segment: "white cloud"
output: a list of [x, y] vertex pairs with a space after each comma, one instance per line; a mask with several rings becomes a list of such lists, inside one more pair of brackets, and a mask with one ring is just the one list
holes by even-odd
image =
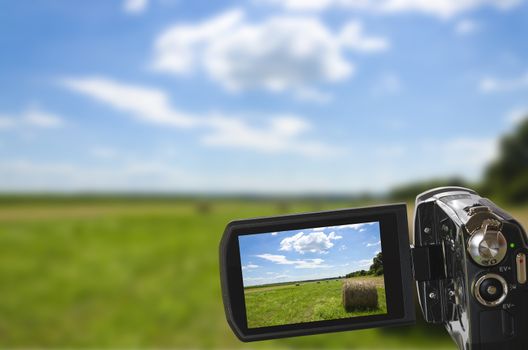
[[42, 128], [56, 128], [61, 127], [63, 123], [62, 118], [55, 114], [37, 109], [31, 109], [24, 113], [22, 117], [24, 123], [28, 125], [37, 127]]
[[279, 232], [275, 232], [271, 233], [272, 236], [276, 236], [278, 233]]
[[135, 15], [143, 13], [147, 8], [149, 4], [149, 0], [125, 0], [123, 3], [123, 8], [126, 13]]
[[0, 130], [5, 129], [16, 129], [14, 128], [23, 129], [32, 128], [49, 129], [53, 129], [62, 127], [64, 123], [62, 118], [56, 114], [32, 107], [17, 115], [0, 115]]
[[279, 250], [284, 251], [295, 251], [301, 254], [309, 252], [322, 254], [325, 253], [334, 246], [333, 240], [341, 239], [343, 237], [336, 235], [334, 231], [328, 234], [328, 235], [320, 231], [313, 231], [309, 233], [300, 232], [290, 237], [285, 238], [281, 241]]
[[262, 254], [261, 255], [257, 255], [257, 257], [261, 258], [274, 263], [282, 265], [294, 265], [295, 268], [302, 269], [324, 268], [328, 268], [332, 266], [327, 265], [323, 265], [324, 260], [319, 258], [313, 259], [303, 259], [291, 260], [287, 259], [284, 255]]
[[203, 70], [214, 80], [230, 91], [237, 91], [249, 89], [263, 89], [273, 92], [294, 91], [297, 97], [324, 102], [328, 99], [327, 95], [306, 88], [319, 83], [331, 83], [341, 81], [353, 75], [355, 67], [345, 56], [345, 51], [372, 52], [382, 51], [388, 48], [388, 41], [383, 38], [366, 36], [359, 21], [351, 21], [338, 32], [332, 32], [317, 16], [282, 15], [270, 17], [258, 23], [252, 23], [247, 20], [244, 11], [236, 9], [229, 11], [197, 24], [178, 24], [163, 32], [156, 41], [154, 58], [152, 66], [157, 71], [180, 75], [190, 74], [197, 69]]
[[259, 265], [249, 263], [248, 265], [242, 266], [242, 270], [250, 269], [254, 269], [259, 268]]
[[124, 84], [107, 78], [99, 77], [90, 77], [86, 78], [68, 78], [61, 81], [63, 85], [73, 91], [87, 95], [101, 102], [105, 103], [118, 110], [131, 113], [135, 117], [140, 120], [158, 124], [179, 127], [188, 127], [195, 126], [197, 122], [194, 116], [180, 112], [170, 105], [169, 98], [163, 91], [153, 88]]
[[479, 84], [479, 90], [485, 93], [500, 92], [511, 91], [528, 88], [528, 71], [526, 73], [515, 78], [503, 79], [491, 77], [486, 77], [481, 80]]
[[465, 36], [473, 34], [477, 32], [479, 28], [479, 26], [477, 22], [473, 20], [469, 19], [463, 19], [459, 21], [456, 24], [454, 29], [456, 34], [463, 36]]
[[377, 246], [381, 244], [381, 241], [376, 241], [378, 242], [371, 243], [367, 243], [366, 246], [367, 247], [372, 247]]
[[335, 9], [361, 10], [379, 14], [418, 13], [426, 15], [430, 15], [441, 18], [449, 18], [484, 7], [490, 7], [502, 10], [508, 10], [515, 7], [520, 4], [523, 0], [260, 0], [260, 2], [275, 4], [291, 11], [321, 11], [334, 8]]
[[306, 132], [310, 127], [304, 120], [296, 116], [273, 116], [267, 126], [258, 128], [250, 125], [242, 119], [238, 118], [226, 117], [216, 115], [207, 120], [210, 125], [210, 131], [202, 138], [202, 142], [206, 145], [249, 149], [265, 153], [294, 153], [309, 156], [314, 156], [335, 155], [341, 153], [338, 149], [324, 144], [320, 142], [310, 140], [306, 137], [302, 138], [300, 136]]
[[318, 141], [310, 140], [307, 134], [311, 130], [311, 125], [301, 117], [293, 115], [272, 115], [264, 125], [256, 126], [249, 123], [241, 117], [236, 117], [231, 113], [227, 116], [220, 113], [200, 115], [180, 111], [172, 106], [166, 93], [158, 89], [121, 83], [110, 79], [99, 77], [89, 77], [87, 78], [68, 78], [61, 81], [62, 85], [71, 90], [91, 97], [112, 107], [117, 110], [128, 113], [136, 119], [140, 121], [158, 125], [179, 128], [192, 128], [201, 130], [203, 134], [200, 138], [202, 144], [210, 146], [238, 148], [268, 153], [281, 153], [298, 154], [308, 156], [323, 156], [334, 155], [340, 152], [337, 148], [329, 146]]

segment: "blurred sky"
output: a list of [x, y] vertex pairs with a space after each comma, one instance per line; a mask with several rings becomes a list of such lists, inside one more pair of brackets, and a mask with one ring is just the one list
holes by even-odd
[[485, 164], [495, 156], [499, 137], [508, 132], [528, 109], [528, 4], [520, 0], [255, 0], [246, 2], [155, 0], [102, 1], [0, 1], [0, 191], [73, 191], [84, 190], [282, 193], [384, 191], [394, 185], [420, 179], [456, 175], [472, 180], [480, 178]]

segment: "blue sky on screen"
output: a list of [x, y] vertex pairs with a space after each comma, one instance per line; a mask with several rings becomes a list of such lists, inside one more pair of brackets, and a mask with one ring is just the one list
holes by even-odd
[[381, 251], [380, 227], [378, 222], [366, 223], [314, 228], [239, 236], [239, 241], [243, 279], [244, 286], [259, 285], [283, 282], [309, 280], [342, 276], [348, 273], [360, 270], [368, 270], [374, 257]]
[[480, 177], [486, 164], [496, 156], [499, 137], [512, 130], [528, 109], [528, 6], [523, 0], [449, 0], [427, 1], [405, 0], [250, 0], [245, 2], [192, 0], [58, 1], [0, 1], [0, 190], [111, 190], [205, 192], [248, 192], [275, 193], [384, 191], [397, 184], [434, 177], [459, 175], [474, 180]]

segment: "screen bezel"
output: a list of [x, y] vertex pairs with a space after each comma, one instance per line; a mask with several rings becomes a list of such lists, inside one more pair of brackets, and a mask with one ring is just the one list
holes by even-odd
[[[235, 221], [228, 224], [220, 245], [220, 258], [222, 293], [228, 322], [240, 340], [249, 341], [312, 334], [395, 325], [411, 324], [415, 322], [411, 268], [406, 205], [402, 204], [381, 206], [272, 217]], [[244, 235], [320, 227], [372, 222], [379, 222], [384, 265], [384, 274], [387, 309], [387, 314], [363, 316], [348, 318], [254, 328], [248, 328], [247, 323], [239, 243], [238, 237]]]

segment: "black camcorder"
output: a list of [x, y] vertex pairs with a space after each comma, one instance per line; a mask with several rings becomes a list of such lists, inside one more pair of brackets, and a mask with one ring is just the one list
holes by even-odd
[[526, 232], [516, 220], [489, 200], [466, 188], [444, 187], [421, 193], [416, 200], [412, 246], [409, 242], [406, 204], [399, 204], [234, 221], [228, 224], [220, 244], [220, 267], [223, 299], [228, 323], [239, 339], [248, 341], [416, 323], [413, 282], [425, 322], [443, 324], [461, 350], [528, 349], [528, 290], [526, 264], [528, 249]]

